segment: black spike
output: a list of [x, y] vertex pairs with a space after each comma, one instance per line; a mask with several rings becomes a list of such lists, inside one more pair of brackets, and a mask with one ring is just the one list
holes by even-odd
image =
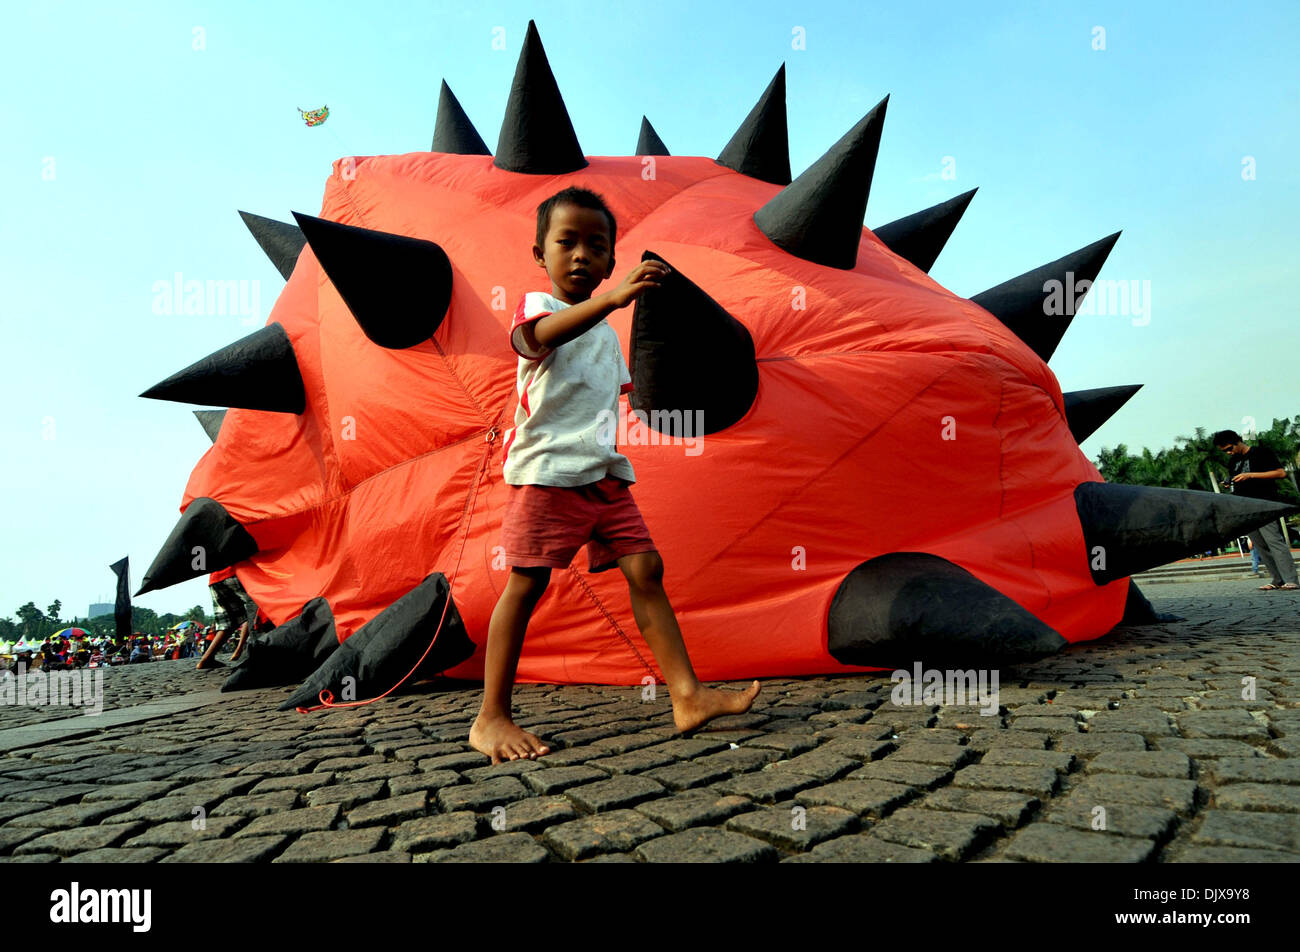
[[1130, 577], [1129, 581], [1124, 612], [1118, 627], [1177, 622], [1184, 620], [1182, 616], [1167, 613], [1157, 612]]
[[635, 155], [640, 156], [669, 156], [670, 152], [648, 120], [643, 114]]
[[489, 150], [444, 79], [441, 87], [431, 151], [451, 154], [474, 155], [491, 155]]
[[493, 163], [506, 171], [536, 174], [565, 174], [588, 166], [534, 24], [530, 19], [516, 69]]
[[[636, 300], [629, 347], [633, 388], [629, 400], [634, 409], [648, 414], [648, 425], [677, 437], [694, 437], [723, 430], [747, 414], [758, 392], [758, 374], [753, 341], [746, 327], [676, 269], [672, 269], [657, 288], [649, 288]], [[659, 255], [646, 250], [641, 260], [664, 260]]]
[[368, 339], [387, 349], [406, 349], [428, 340], [436, 332], [446, 314], [451, 300], [453, 277], [450, 261], [440, 246], [431, 241], [367, 229], [294, 213], [321, 265]]
[[785, 67], [783, 63], [754, 106], [717, 158], [718, 163], [748, 176], [782, 186], [790, 184], [791, 176], [789, 157], [786, 99]]
[[256, 542], [243, 526], [231, 516], [219, 502], [208, 497], [198, 497], [190, 503], [146, 572], [137, 596], [226, 568], [250, 557], [258, 551]]
[[1066, 640], [1034, 615], [963, 568], [932, 554], [906, 552], [883, 555], [858, 565], [841, 584], [832, 601], [828, 616], [828, 652], [842, 664], [899, 668], [920, 661], [930, 668], [1022, 662], [1056, 653], [1066, 646]]
[[309, 676], [327, 660], [339, 646], [333, 615], [326, 598], [318, 597], [306, 603], [299, 615], [271, 631], [250, 636], [247, 642], [245, 659], [231, 671], [220, 690], [229, 691], [293, 684]]
[[227, 411], [223, 410], [216, 411], [212, 410], [195, 410], [194, 414], [212, 443], [216, 442]]
[[1089, 482], [1077, 486], [1074, 495], [1083, 534], [1090, 571], [1096, 584], [1102, 585], [1225, 543], [1278, 518], [1300, 512], [1299, 506], [1255, 498], [1199, 491]]
[[882, 101], [801, 175], [754, 213], [753, 219], [761, 231], [776, 244], [791, 254], [826, 266], [847, 269], [854, 268], [863, 230], [863, 222], [888, 101], [886, 96]]
[[306, 406], [305, 390], [291, 342], [282, 325], [274, 322], [194, 363], [142, 393], [142, 397], [213, 406], [223, 406], [301, 414]]
[[977, 189], [973, 189], [947, 201], [874, 229], [874, 234], [895, 254], [903, 258], [927, 274], [967, 208]]
[[[1044, 361], [1049, 360], [1069, 326], [1076, 309], [1099, 272], [1121, 233], [1117, 232], [1079, 250], [974, 296], [970, 299], [997, 317]], [[1080, 283], [1086, 283], [1080, 291]]]
[[306, 240], [300, 229], [290, 224], [239, 210], [240, 216], [262, 249], [285, 280], [289, 279]]
[[1076, 441], [1081, 444], [1115, 413], [1140, 389], [1143, 385], [1126, 385], [1063, 393], [1067, 423]]
[[358, 699], [376, 696], [395, 686], [416, 664], [433, 642], [431, 648], [413, 677], [417, 680], [425, 679], [465, 661], [472, 656], [475, 646], [469, 638], [451, 595], [448, 581], [442, 573], [431, 573], [422, 582], [348, 637], [279, 709], [284, 710], [317, 703], [321, 690], [329, 690], [337, 697], [342, 694], [346, 678], [354, 686]]

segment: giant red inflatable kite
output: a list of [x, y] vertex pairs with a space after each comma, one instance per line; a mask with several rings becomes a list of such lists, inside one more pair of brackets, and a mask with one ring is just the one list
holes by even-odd
[[[671, 156], [644, 119], [635, 157], [584, 157], [531, 22], [494, 158], [444, 83], [431, 152], [338, 160], [318, 217], [297, 216], [300, 228], [245, 214], [245, 220], [288, 281], [264, 328], [167, 379], [144, 395], [230, 408], [188, 483], [180, 522], [147, 574], [143, 592], [229, 565], [278, 629], [255, 639], [226, 687], [307, 681], [285, 706], [305, 703], [353, 678], [361, 697], [391, 688], [438, 637], [420, 672], [479, 678], [489, 617], [507, 576], [498, 540], [505, 497], [500, 450], [517, 401], [508, 326], [517, 300], [548, 285], [531, 258], [537, 204], [570, 184], [600, 192], [618, 217], [618, 275], [647, 253], [672, 264], [670, 279], [609, 319], [628, 353], [633, 382], [622, 448], [639, 477], [634, 494], [666, 563], [665, 583], [699, 676], [710, 680], [819, 674], [903, 665], [1005, 663], [1041, 656], [1153, 615], [1127, 576], [1263, 524], [1289, 508], [1230, 496], [1105, 484], [1077, 446], [1138, 388], [1118, 387], [1063, 395], [1047, 362], [1071, 319], [1044, 306], [1054, 279], [1093, 280], [1117, 234], [966, 300], [926, 275], [974, 192], [871, 231], [862, 226], [886, 109], [882, 101], [794, 182], [789, 172], [783, 67], [718, 159]], [[581, 557], [553, 580], [534, 617], [518, 670], [522, 681], [634, 683], [660, 675], [635, 626], [621, 573], [586, 574]]]

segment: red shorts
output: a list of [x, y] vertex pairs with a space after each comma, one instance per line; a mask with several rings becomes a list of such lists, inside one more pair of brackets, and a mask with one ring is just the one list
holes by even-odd
[[656, 551], [645, 523], [625, 481], [610, 475], [597, 482], [577, 487], [560, 487], [540, 485], [510, 486], [503, 522], [502, 542], [509, 566], [566, 568], [582, 545], [588, 544], [589, 572], [598, 572], [613, 568], [621, 556]]

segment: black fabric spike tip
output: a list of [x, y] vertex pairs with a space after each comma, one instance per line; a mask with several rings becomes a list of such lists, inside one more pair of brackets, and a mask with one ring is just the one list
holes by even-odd
[[217, 501], [208, 497], [198, 497], [190, 503], [146, 572], [142, 585], [136, 596], [228, 567], [249, 557], [258, 551], [256, 542], [243, 526]]
[[[633, 409], [645, 413], [649, 426], [677, 437], [695, 437], [725, 429], [741, 419], [751, 408], [758, 391], [758, 373], [753, 340], [746, 327], [676, 269], [672, 269], [659, 287], [646, 290], [636, 301], [629, 346], [633, 387], [630, 399]], [[664, 260], [647, 250], [641, 260]]]
[[388, 349], [406, 349], [428, 340], [437, 331], [447, 313], [452, 293], [453, 271], [447, 255], [436, 242], [347, 225], [294, 212], [320, 264], [369, 341]]
[[1214, 547], [1280, 518], [1300, 512], [1300, 506], [1227, 494], [1088, 481], [1076, 487], [1074, 495], [1085, 542], [1090, 570], [1095, 583], [1099, 586]]
[[1116, 233], [1079, 250], [980, 293], [970, 299], [997, 317], [1044, 361], [1049, 360], [1066, 332], [1079, 306], [1121, 233]]
[[262, 249], [285, 280], [289, 279], [306, 240], [300, 229], [293, 225], [243, 211], [239, 211], [240, 216]]
[[1067, 646], [1064, 637], [1012, 600], [959, 566], [932, 554], [903, 552], [881, 556], [862, 563], [847, 576], [835, 594], [828, 615], [828, 651], [843, 664], [900, 668], [919, 662], [932, 667], [1020, 663], [1053, 654]]
[[491, 155], [490, 151], [444, 79], [441, 86], [434, 134], [430, 151], [453, 154], [474, 155]]
[[142, 397], [213, 406], [223, 406], [301, 414], [306, 406], [305, 390], [291, 342], [282, 325], [276, 321], [194, 363], [142, 393]]
[[496, 166], [507, 171], [534, 174], [563, 174], [584, 168], [587, 164], [534, 23], [530, 20], [509, 95], [494, 160]]
[[855, 266], [888, 100], [887, 96], [808, 169], [753, 214], [754, 223], [772, 241], [790, 254], [822, 265], [848, 270]]
[[785, 67], [783, 63], [775, 76], [717, 158], [719, 164], [751, 177], [782, 186], [788, 185], [791, 181], [786, 103]]
[[946, 244], [977, 190], [973, 189], [947, 201], [874, 229], [874, 233], [891, 251], [927, 273]]

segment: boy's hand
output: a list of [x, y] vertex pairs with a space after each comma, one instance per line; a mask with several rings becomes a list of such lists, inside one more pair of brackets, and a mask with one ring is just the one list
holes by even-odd
[[655, 260], [647, 260], [640, 263], [630, 271], [619, 286], [609, 293], [612, 301], [617, 308], [622, 308], [637, 298], [648, 288], [660, 286], [661, 279], [671, 271], [665, 263]]

